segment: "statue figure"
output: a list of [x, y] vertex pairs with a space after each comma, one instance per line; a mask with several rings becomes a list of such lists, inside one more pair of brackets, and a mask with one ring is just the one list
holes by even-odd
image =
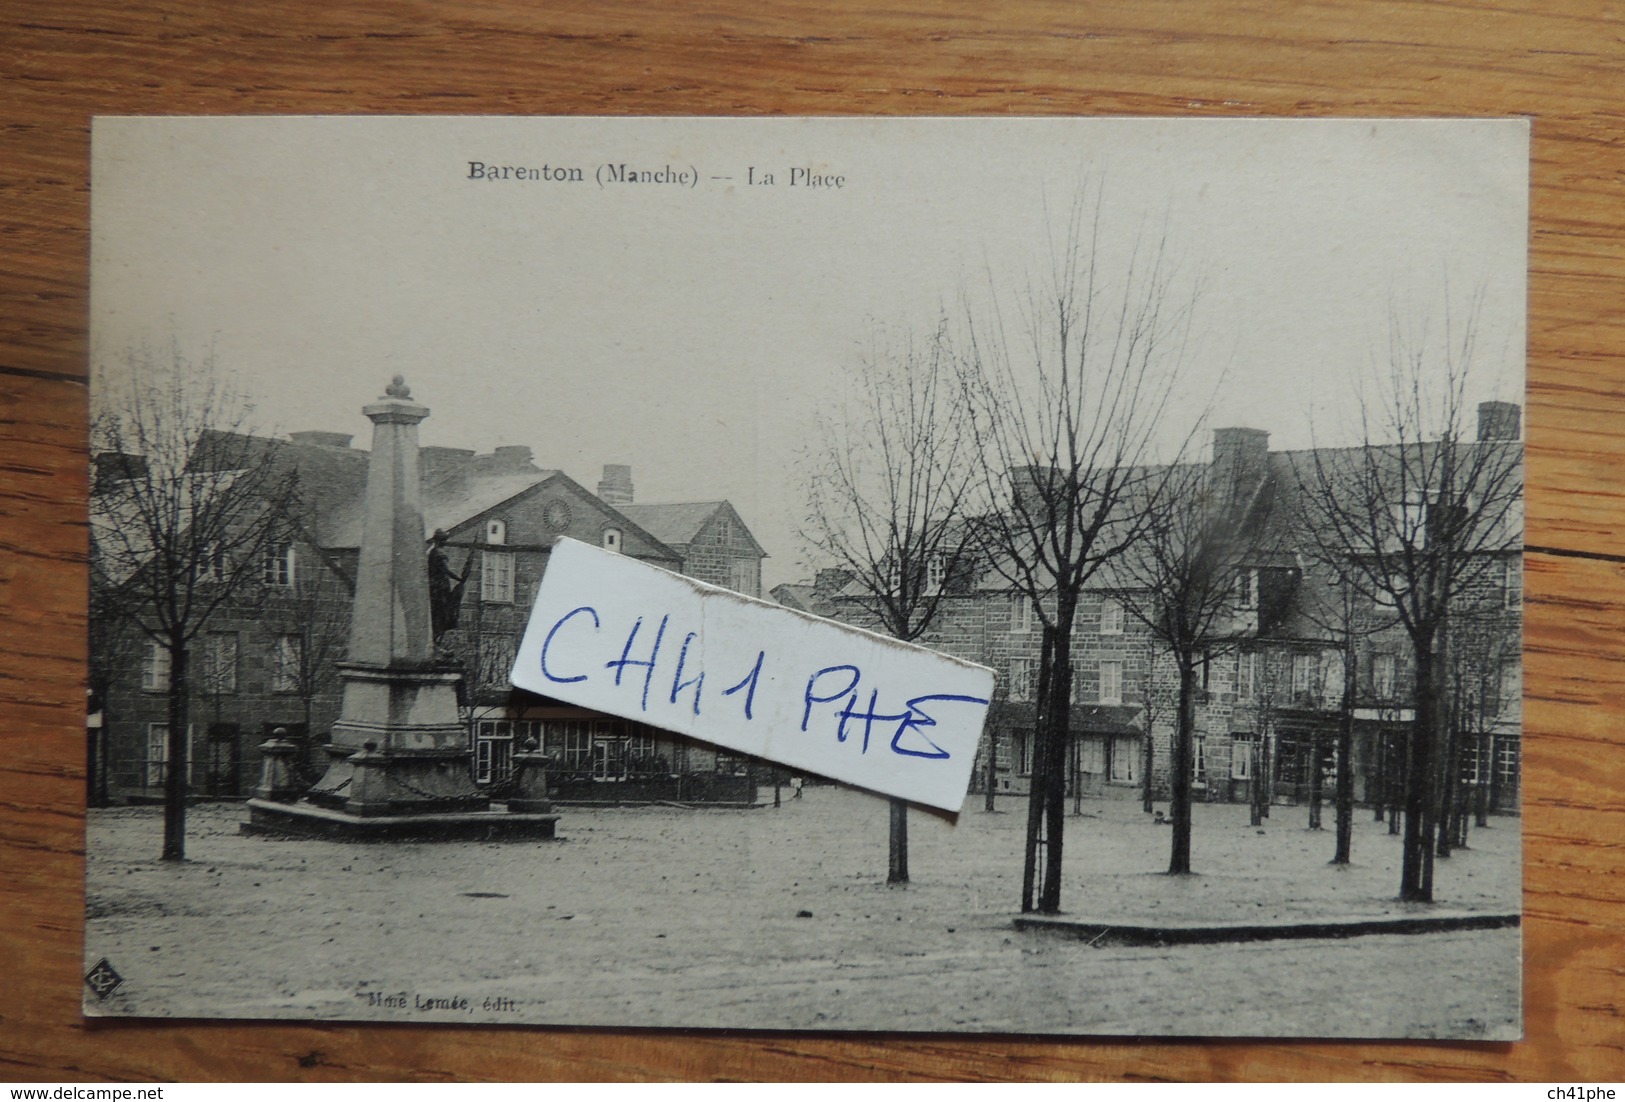
[[472, 555], [466, 560], [461, 575], [452, 570], [445, 549], [448, 534], [442, 529], [437, 529], [432, 537], [428, 560], [428, 576], [433, 640], [438, 644], [444, 633], [457, 628], [463, 591], [472, 563]]

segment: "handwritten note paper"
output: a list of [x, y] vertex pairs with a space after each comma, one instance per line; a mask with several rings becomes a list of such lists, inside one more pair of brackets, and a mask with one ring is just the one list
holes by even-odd
[[947, 811], [958, 811], [964, 799], [993, 685], [992, 670], [852, 627], [749, 598], [566, 538], [554, 545], [512, 674], [513, 685], [550, 697], [691, 736], [743, 753]]

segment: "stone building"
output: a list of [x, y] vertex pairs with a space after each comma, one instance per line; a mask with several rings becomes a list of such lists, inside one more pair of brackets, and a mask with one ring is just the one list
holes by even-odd
[[[515, 750], [531, 738], [558, 757], [563, 799], [671, 798], [752, 801], [755, 793], [744, 762], [638, 724], [605, 717], [511, 690], [507, 677], [554, 539], [564, 535], [757, 596], [764, 553], [730, 503], [633, 504], [630, 469], [612, 464], [593, 493], [561, 471], [538, 467], [527, 447], [500, 447], [491, 452], [424, 446], [419, 455], [426, 530], [444, 533], [443, 553], [453, 574], [463, 579], [455, 627], [443, 633], [438, 647], [464, 667], [461, 703], [468, 722], [475, 780], [500, 795]], [[312, 773], [324, 763], [321, 748], [340, 709], [334, 663], [344, 660], [361, 534], [368, 454], [343, 433], [297, 432], [284, 439], [251, 439], [246, 453], [253, 462], [277, 465], [297, 475], [295, 515], [286, 518], [289, 538], [269, 551], [248, 585], [209, 620], [191, 649], [191, 785], [199, 796], [238, 797], [251, 792], [259, 767], [259, 746], [279, 727], [304, 748], [301, 759]], [[111, 800], [161, 800], [168, 752], [168, 652], [103, 620], [92, 627], [103, 639], [119, 639], [128, 659], [105, 664], [104, 684], [91, 686], [97, 721], [98, 789]]]
[[[1234, 584], [1236, 632], [1201, 660], [1194, 749], [1194, 800], [1248, 803], [1262, 784], [1267, 801], [1292, 804], [1333, 797], [1337, 739], [1344, 705], [1345, 661], [1355, 662], [1352, 759], [1356, 801], [1369, 806], [1397, 804], [1403, 748], [1414, 721], [1410, 647], [1393, 609], [1367, 597], [1347, 605], [1341, 581], [1323, 563], [1301, 501], [1301, 474], [1315, 452], [1270, 452], [1266, 431], [1222, 428], [1214, 434], [1208, 479], [1259, 496], [1250, 522], [1265, 528]], [[1083, 596], [1074, 629], [1067, 790], [1074, 796], [1117, 798], [1169, 798], [1178, 675], [1172, 657], [1132, 613], [1134, 590], [1108, 562]], [[1511, 538], [1455, 605], [1449, 630], [1457, 780], [1489, 811], [1517, 810], [1521, 748], [1521, 538]], [[949, 590], [922, 644], [992, 667], [1000, 675], [971, 790], [1024, 795], [1030, 788], [1042, 630], [1029, 601], [985, 565], [963, 578], [946, 580]], [[831, 572], [812, 585], [778, 586], [775, 598], [867, 626], [859, 589]], [[1521, 450], [1518, 407], [1499, 402], [1480, 406], [1479, 443]], [[1521, 498], [1507, 522], [1522, 532]]]

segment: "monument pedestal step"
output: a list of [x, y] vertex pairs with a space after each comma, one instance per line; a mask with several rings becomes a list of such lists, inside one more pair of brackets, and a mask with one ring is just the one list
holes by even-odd
[[252, 798], [247, 803], [251, 818], [239, 826], [243, 834], [296, 836], [344, 841], [392, 841], [401, 840], [448, 841], [553, 840], [558, 814], [515, 813], [503, 810], [482, 810], [403, 815], [359, 816], [302, 802], [290, 804]]

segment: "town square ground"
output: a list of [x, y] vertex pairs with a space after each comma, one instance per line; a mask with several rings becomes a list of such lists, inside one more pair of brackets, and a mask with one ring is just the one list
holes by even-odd
[[[351, 843], [241, 836], [242, 805], [209, 803], [191, 809], [187, 862], [158, 862], [162, 820], [158, 808], [92, 809], [88, 829], [86, 969], [104, 957], [124, 981], [105, 1001], [87, 995], [87, 1013], [137, 1016], [442, 1021], [692, 1028], [1234, 1036], [1517, 1038], [1520, 1031], [1520, 931], [1514, 928], [1169, 946], [1121, 946], [1016, 929], [1025, 802], [1008, 798], [990, 815], [975, 797], [955, 822], [918, 811], [911, 814], [911, 884], [886, 885], [886, 802], [848, 789], [807, 786], [802, 798], [749, 810], [563, 807], [557, 842]], [[1192, 877], [1165, 876], [1169, 833], [1131, 801], [1089, 800], [1066, 822], [1064, 911], [1104, 923], [1268, 922], [1518, 912], [1520, 899], [1518, 820], [1497, 818], [1438, 868], [1433, 907], [1397, 903], [1399, 842], [1365, 810], [1357, 811], [1351, 867], [1331, 867], [1332, 830], [1308, 831], [1306, 808], [1277, 806], [1261, 831], [1241, 805], [1195, 807]]]

